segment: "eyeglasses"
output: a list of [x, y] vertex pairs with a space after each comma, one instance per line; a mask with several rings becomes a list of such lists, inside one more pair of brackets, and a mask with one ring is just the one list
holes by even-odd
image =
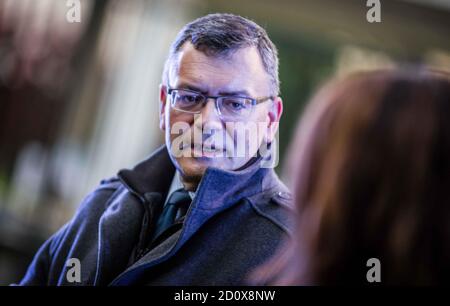
[[171, 98], [171, 107], [176, 110], [183, 112], [194, 114], [202, 113], [200, 112], [209, 99], [214, 99], [216, 108], [218, 115], [222, 118], [235, 119], [239, 119], [247, 117], [251, 114], [255, 105], [262, 103], [268, 100], [274, 100], [273, 96], [262, 97], [258, 98], [253, 98], [241, 96], [208, 96], [192, 90], [184, 89], [177, 89], [169, 88], [168, 93]]

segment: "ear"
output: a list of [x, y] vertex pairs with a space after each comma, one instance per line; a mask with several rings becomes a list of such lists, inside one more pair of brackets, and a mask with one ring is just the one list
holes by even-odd
[[162, 84], [160, 84], [159, 89], [159, 118], [160, 128], [163, 132], [165, 129], [165, 113], [167, 97], [168, 97], [167, 86]]
[[267, 143], [271, 143], [275, 137], [276, 134], [278, 130], [279, 124], [280, 119], [283, 111], [283, 105], [281, 97], [276, 96], [278, 97], [275, 97], [271, 106], [268, 113], [268, 128], [266, 136], [266, 139]]

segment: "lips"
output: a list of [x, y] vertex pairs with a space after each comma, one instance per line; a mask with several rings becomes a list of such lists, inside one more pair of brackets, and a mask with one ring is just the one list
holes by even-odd
[[205, 145], [201, 144], [193, 144], [192, 143], [191, 148], [192, 149], [194, 154], [192, 155], [195, 157], [216, 157], [220, 152], [221, 156], [225, 156], [225, 150], [220, 147], [215, 146], [214, 144], [210, 146]]

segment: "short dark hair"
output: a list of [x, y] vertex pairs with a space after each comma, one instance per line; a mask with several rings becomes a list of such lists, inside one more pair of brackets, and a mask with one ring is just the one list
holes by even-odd
[[260, 56], [265, 70], [270, 78], [273, 95], [279, 95], [278, 58], [278, 53], [276, 47], [269, 38], [266, 31], [254, 22], [250, 20], [237, 15], [222, 13], [208, 14], [189, 23], [181, 30], [172, 44], [170, 50], [164, 69], [163, 76], [163, 84], [168, 84], [169, 80], [169, 69], [171, 61], [176, 53], [180, 51], [185, 42], [189, 42], [193, 44], [194, 48], [210, 56], [226, 56], [239, 49], [252, 46], [256, 47]]

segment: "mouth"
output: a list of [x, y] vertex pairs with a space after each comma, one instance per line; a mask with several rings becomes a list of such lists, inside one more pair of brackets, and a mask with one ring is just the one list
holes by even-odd
[[224, 157], [226, 152], [226, 150], [220, 147], [213, 144], [211, 146], [207, 146], [203, 144], [193, 144], [192, 143], [191, 148], [193, 155], [194, 158], [199, 157], [211, 158], [218, 157]]

